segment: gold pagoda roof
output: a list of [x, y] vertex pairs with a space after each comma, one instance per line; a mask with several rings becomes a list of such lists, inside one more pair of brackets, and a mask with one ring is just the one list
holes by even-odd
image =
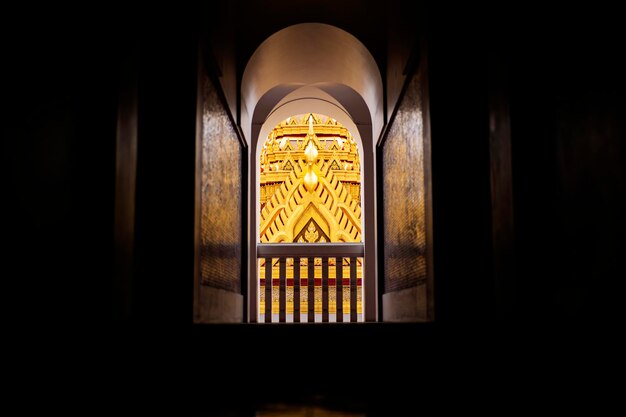
[[260, 161], [260, 200], [261, 204], [260, 241], [264, 243], [279, 242], [325, 242], [361, 242], [360, 163], [357, 145], [349, 131], [333, 118], [311, 113], [291, 117], [278, 124], [269, 134], [261, 152]]

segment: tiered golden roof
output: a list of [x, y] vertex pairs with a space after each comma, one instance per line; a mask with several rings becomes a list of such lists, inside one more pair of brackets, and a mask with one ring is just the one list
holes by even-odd
[[261, 204], [260, 243], [297, 242], [361, 242], [360, 165], [357, 145], [349, 131], [338, 122], [330, 117], [310, 113], [291, 117], [277, 125], [270, 133], [261, 152], [260, 163], [260, 200]]

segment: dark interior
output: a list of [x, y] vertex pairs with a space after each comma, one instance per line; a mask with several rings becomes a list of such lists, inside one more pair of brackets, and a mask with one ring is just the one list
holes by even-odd
[[[88, 409], [117, 414], [253, 415], [268, 404], [305, 404], [378, 416], [443, 414], [460, 406], [464, 411], [494, 414], [604, 410], [618, 395], [600, 372], [617, 369], [613, 361], [624, 303], [619, 288], [626, 274], [622, 260], [625, 221], [626, 68], [622, 60], [625, 31], [620, 12], [597, 2], [565, 6], [444, 4], [430, 1], [416, 5], [394, 1], [323, 1], [313, 2], [256, 2], [230, 1], [149, 3], [112, 1], [81, 5], [36, 2], [9, 6], [4, 18], [18, 24], [15, 30], [4, 26], [3, 159], [8, 172], [5, 222], [8, 226], [4, 297], [10, 301], [8, 320], [34, 340], [23, 352], [46, 351], [36, 356], [46, 375], [71, 375], [71, 399], [58, 393], [52, 377], [40, 396], [59, 406], [85, 403]], [[248, 57], [267, 36], [291, 24], [309, 21], [329, 23], [351, 32], [369, 48], [386, 80], [391, 63], [412, 67], [427, 47], [432, 148], [435, 321], [428, 323], [367, 323], [354, 325], [270, 326], [247, 324], [193, 325], [194, 179], [198, 44], [205, 42], [208, 72], [221, 78], [225, 103], [232, 103]], [[116, 190], [116, 164], [122, 163], [117, 129], [124, 123], [137, 123], [136, 192]], [[510, 163], [494, 161], [489, 123], [510, 121]], [[116, 203], [135, 211], [116, 211]]]

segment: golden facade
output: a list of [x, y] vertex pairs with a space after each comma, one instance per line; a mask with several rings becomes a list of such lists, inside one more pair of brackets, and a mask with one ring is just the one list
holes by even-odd
[[260, 161], [260, 243], [313, 242], [361, 242], [360, 163], [357, 145], [349, 131], [334, 119], [314, 114], [308, 114], [290, 118], [280, 123], [270, 134], [261, 152]]

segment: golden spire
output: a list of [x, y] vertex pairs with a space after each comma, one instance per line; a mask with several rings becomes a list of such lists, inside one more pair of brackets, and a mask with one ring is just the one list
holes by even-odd
[[309, 192], [313, 192], [317, 185], [318, 181], [317, 176], [313, 170], [313, 163], [316, 161], [318, 154], [317, 148], [316, 148], [310, 139], [308, 143], [305, 152], [308, 167], [307, 172], [304, 177], [304, 182], [305, 186]]
[[315, 162], [318, 155], [318, 151], [316, 147], [313, 143], [312, 141], [309, 141], [304, 153], [305, 153], [307, 159], [307, 163], [310, 165]]
[[308, 121], [309, 128], [307, 136], [308, 142], [304, 151], [307, 161], [307, 165], [308, 167], [307, 172], [304, 177], [304, 182], [305, 186], [309, 192], [313, 192], [316, 187], [318, 182], [318, 178], [313, 169], [313, 163], [317, 162], [318, 151], [313, 139], [315, 135], [313, 128], [313, 115], [310, 113]]

